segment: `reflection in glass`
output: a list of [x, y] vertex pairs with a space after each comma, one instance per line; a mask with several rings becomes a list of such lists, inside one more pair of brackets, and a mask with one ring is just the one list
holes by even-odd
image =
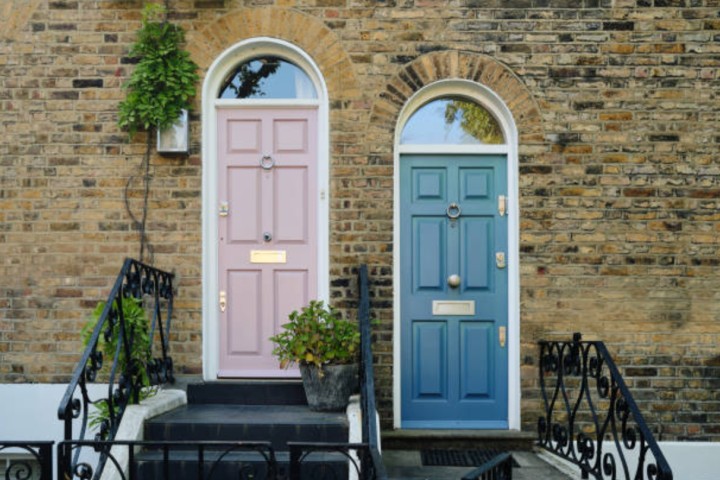
[[316, 99], [317, 95], [314, 87], [308, 76], [296, 65], [276, 57], [267, 56], [253, 59], [239, 65], [222, 84], [218, 98], [229, 99]]
[[418, 109], [407, 122], [401, 136], [401, 144], [450, 144], [473, 145], [503, 144], [504, 140], [500, 125], [490, 112], [482, 106], [474, 102], [457, 97], [449, 97], [432, 101]]

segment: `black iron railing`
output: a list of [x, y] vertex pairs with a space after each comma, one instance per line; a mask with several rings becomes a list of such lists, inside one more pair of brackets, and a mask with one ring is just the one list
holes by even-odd
[[362, 442], [368, 445], [369, 455], [362, 457], [362, 467], [364, 472], [372, 472], [372, 476], [367, 476], [362, 478], [373, 478], [381, 480], [388, 478], [385, 470], [379, 448], [380, 442], [380, 436], [376, 418], [376, 409], [372, 345], [370, 322], [370, 305], [368, 271], [367, 265], [362, 264], [359, 269], [358, 274], [359, 302], [358, 307], [358, 318], [361, 336], [360, 381], [361, 395], [362, 431]]
[[[341, 443], [297, 442], [287, 442], [290, 454], [289, 480], [331, 480], [339, 478], [345, 478], [348, 473], [353, 472], [359, 480], [372, 480], [378, 478], [372, 470], [368, 470], [365, 466], [365, 461], [370, 455], [370, 450], [367, 444]], [[343, 471], [338, 471], [338, 464], [343, 465]], [[344, 465], [349, 463], [349, 469]]]
[[[98, 319], [58, 409], [58, 418], [64, 422], [64, 440], [86, 440], [91, 436], [100, 441], [109, 441], [114, 439], [127, 404], [139, 402], [142, 388], [148, 384], [157, 385], [173, 382], [173, 363], [168, 351], [173, 304], [173, 275], [131, 259], [126, 259]], [[146, 331], [139, 332], [126, 321], [127, 299], [137, 299], [144, 310], [143, 315], [150, 315]], [[91, 383], [107, 384], [106, 394], [94, 399], [87, 388]], [[82, 448], [73, 449], [73, 458], [62, 459], [65, 465], [77, 466]], [[101, 450], [94, 472], [99, 475], [106, 459]], [[135, 352], [142, 336], [148, 350], [138, 357]], [[103, 358], [103, 343], [114, 347], [112, 358]], [[91, 428], [91, 408], [103, 412], [95, 419], [96, 427]]]
[[463, 476], [461, 480], [512, 480], [512, 464], [513, 460], [511, 454], [507, 453], [501, 453], [485, 464]]
[[15, 479], [53, 480], [52, 453], [52, 447], [55, 442], [49, 441], [28, 442], [8, 441], [4, 441], [0, 440], [0, 454], [7, 455], [9, 459], [4, 464], [0, 466], [0, 478], [8, 480]]
[[115, 478], [123, 480], [147, 479], [160, 480], [224, 480], [228, 478], [262, 480], [278, 480], [278, 462], [274, 451], [269, 442], [230, 442], [164, 441], [160, 442], [144, 441], [65, 441], [58, 444], [58, 477], [67, 480], [82, 480], [97, 478], [99, 474], [92, 465], [81, 461], [75, 464], [67, 463], [67, 459], [74, 458], [75, 454], [85, 449], [91, 449], [107, 459], [105, 470], [114, 469]]
[[582, 473], [582, 478], [640, 480], [672, 480], [673, 474], [651, 431], [603, 342], [599, 341], [581, 341], [581, 334], [575, 333], [572, 342], [540, 342], [540, 384], [544, 406], [544, 415], [538, 422], [539, 446], [577, 465]]
[[318, 480], [338, 478], [337, 466], [339, 458], [349, 464], [348, 473], [352, 473], [362, 480], [388, 480], [379, 449], [379, 433], [376, 416], [373, 363], [371, 342], [369, 289], [368, 270], [366, 265], [360, 265], [358, 272], [358, 287], [359, 291], [358, 318], [361, 339], [360, 352], [360, 395], [362, 443], [354, 443], [289, 442], [290, 460], [289, 480], [311, 479]]

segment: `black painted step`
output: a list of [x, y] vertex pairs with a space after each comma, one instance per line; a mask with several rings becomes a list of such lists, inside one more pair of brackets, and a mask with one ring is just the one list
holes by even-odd
[[187, 388], [188, 404], [231, 404], [254, 405], [307, 405], [306, 397], [300, 380], [286, 380], [274, 381], [261, 380], [248, 382], [209, 382], [193, 384], [189, 384]]
[[213, 404], [189, 404], [149, 420], [145, 424], [145, 439], [151, 441], [173, 440], [178, 441], [269, 441], [276, 451], [285, 451], [287, 442], [348, 442], [348, 422], [344, 413], [334, 413], [312, 412], [306, 406], [294, 405], [235, 405]]
[[415, 429], [417, 430], [398, 430], [381, 432], [382, 446], [384, 450], [421, 450], [429, 448], [442, 449], [471, 448], [495, 448], [505, 450], [532, 450], [537, 434], [532, 432], [504, 430], [429, 430]]
[[[150, 479], [169, 478], [175, 480], [197, 480], [198, 476], [199, 463], [197, 453], [193, 451], [175, 451], [168, 454], [167, 476], [165, 476], [165, 466], [162, 452], [156, 451], [147, 451], [136, 455], [137, 479]], [[219, 480], [245, 478], [263, 479], [267, 477], [268, 466], [264, 459], [257, 453], [245, 452], [230, 452], [217, 462], [220, 452], [206, 452], [204, 456], [203, 480]], [[317, 453], [307, 457], [301, 467], [301, 478], [306, 479], [328, 478], [347, 479], [348, 475], [348, 464], [346, 458], [340, 454], [326, 453]], [[289, 459], [288, 452], [277, 452], [276, 456], [279, 478], [287, 478]]]

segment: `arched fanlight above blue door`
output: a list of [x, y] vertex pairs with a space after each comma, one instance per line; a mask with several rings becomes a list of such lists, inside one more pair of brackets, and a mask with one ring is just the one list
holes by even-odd
[[239, 64], [228, 76], [223, 82], [219, 91], [218, 98], [223, 99], [317, 99], [318, 95], [313, 83], [306, 73], [295, 64], [275, 56], [264, 56], [254, 58]]
[[473, 101], [457, 96], [437, 98], [427, 103], [414, 112], [405, 125], [400, 138], [400, 145], [497, 145], [506, 143], [500, 124], [494, 116], [483, 106]]

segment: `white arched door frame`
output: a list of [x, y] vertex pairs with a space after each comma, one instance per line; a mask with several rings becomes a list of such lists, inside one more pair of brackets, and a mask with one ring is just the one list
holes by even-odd
[[[202, 93], [202, 284], [203, 379], [208, 380], [217, 380], [219, 357], [218, 268], [218, 242], [217, 153], [217, 108], [247, 107], [257, 108], [268, 107], [317, 106], [318, 110], [318, 266], [318, 297], [326, 301], [329, 297], [329, 132], [328, 94], [326, 85], [319, 68], [307, 53], [289, 42], [267, 37], [260, 37], [242, 41], [232, 46], [219, 55], [209, 68], [203, 84]], [[230, 100], [217, 98], [222, 83], [237, 65], [253, 58], [268, 55], [282, 58], [296, 65], [308, 75], [319, 97], [311, 100], [295, 99], [269, 100], [257, 99]]]
[[[509, 199], [508, 212], [508, 401], [508, 427], [512, 430], [520, 430], [520, 355], [519, 242], [518, 135], [517, 128], [511, 112], [499, 96], [483, 85], [470, 81], [453, 79], [439, 81], [426, 86], [414, 94], [406, 103], [399, 115], [395, 131], [394, 146], [394, 231], [393, 239], [394, 289], [394, 366], [393, 391], [394, 417], [393, 421], [395, 428], [401, 428], [401, 365], [400, 252], [397, 246], [401, 245], [400, 230], [400, 154], [418, 153], [477, 154], [506, 154], [508, 178], [507, 190]], [[422, 106], [433, 100], [447, 96], [463, 97], [480, 104], [493, 114], [501, 126], [506, 143], [502, 145], [401, 145], [400, 140], [401, 134], [410, 117]]]

